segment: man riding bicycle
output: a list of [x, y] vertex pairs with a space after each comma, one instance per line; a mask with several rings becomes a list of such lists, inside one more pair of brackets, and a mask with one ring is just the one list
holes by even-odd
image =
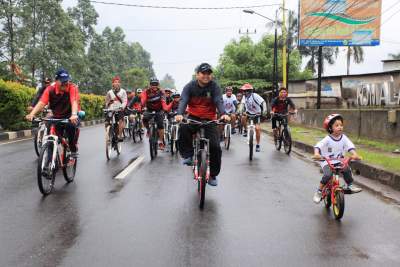
[[272, 127], [274, 135], [275, 136], [279, 135], [278, 134], [277, 124], [276, 123], [279, 118], [273, 115], [276, 113], [281, 114], [288, 114], [288, 110], [289, 106], [292, 112], [297, 112], [295, 105], [292, 100], [288, 97], [288, 93], [286, 88], [282, 87], [283, 88], [280, 88], [278, 97], [274, 98], [272, 101], [271, 107], [272, 111], [271, 110], [272, 122]]
[[164, 133], [163, 116], [163, 111], [170, 111], [170, 105], [167, 106], [164, 93], [160, 89], [160, 85], [159, 80], [155, 77], [150, 78], [150, 87], [145, 90], [141, 95], [141, 104], [143, 108], [146, 108], [143, 118], [143, 123], [147, 130], [147, 133], [149, 133], [149, 123], [148, 123], [151, 118], [151, 113], [156, 111], [155, 118], [155, 123], [157, 124], [159, 140], [158, 143], [159, 149], [163, 150], [165, 147], [163, 140]]
[[[27, 120], [32, 121], [35, 115], [43, 110], [43, 109], [47, 104], [52, 111], [53, 118], [58, 119], [69, 119], [70, 123], [66, 124], [64, 129], [68, 139], [72, 157], [77, 157], [78, 153], [77, 154], [78, 149], [77, 145], [79, 136], [79, 119], [78, 115], [79, 105], [79, 91], [76, 85], [71, 82], [69, 73], [65, 69], [60, 69], [56, 74], [56, 81], [45, 89], [40, 99], [31, 112], [26, 117]], [[56, 132], [61, 132], [62, 129], [58, 128]]]
[[[196, 79], [188, 83], [183, 89], [179, 106], [176, 118], [176, 122], [181, 122], [186, 111], [188, 114], [188, 118], [199, 121], [206, 120], [210, 121], [217, 119], [217, 108], [220, 113], [222, 119], [229, 121], [229, 116], [225, 115], [225, 111], [222, 99], [221, 90], [217, 83], [212, 80], [212, 67], [207, 63], [201, 63], [196, 70]], [[217, 176], [220, 172], [222, 151], [219, 142], [219, 133], [217, 125], [210, 124], [205, 127], [205, 137], [209, 139], [210, 157], [210, 175], [209, 184], [213, 186], [217, 186]], [[192, 165], [192, 158], [194, 153], [193, 148], [193, 135], [198, 130], [198, 126], [194, 125], [187, 125], [183, 124], [180, 128], [179, 149], [180, 153], [183, 158], [183, 164]]]
[[[246, 114], [251, 116], [255, 116], [254, 121], [256, 133], [256, 152], [260, 152], [261, 127], [260, 125], [261, 121], [261, 115], [265, 116], [267, 112], [266, 102], [261, 96], [254, 92], [254, 89], [252, 85], [246, 82], [241, 88], [245, 95], [245, 104]], [[244, 129], [247, 129], [247, 116], [243, 122]], [[245, 130], [243, 136], [247, 136], [247, 130]]]
[[172, 93], [173, 93], [172, 89], [168, 88], [164, 88], [166, 89], [163, 89], [166, 102], [166, 104], [168, 104], [169, 105], [172, 101], [173, 103]]
[[231, 119], [231, 133], [234, 134], [237, 132], [235, 130], [236, 114], [235, 115], [236, 110], [237, 100], [235, 95], [233, 94], [233, 90], [231, 86], [227, 86], [225, 89], [225, 93], [223, 96], [223, 101], [225, 112], [225, 113], [230, 115]]
[[[120, 82], [120, 78], [119, 76], [115, 76], [112, 80], [112, 89], [108, 91], [107, 95], [106, 96], [106, 107], [109, 108], [123, 111], [127, 105], [127, 95], [125, 90], [121, 88]], [[125, 125], [123, 118], [123, 113], [121, 112], [120, 114], [116, 114], [116, 118], [115, 118], [118, 122], [118, 140], [119, 142], [123, 142], [123, 138], [122, 136]]]

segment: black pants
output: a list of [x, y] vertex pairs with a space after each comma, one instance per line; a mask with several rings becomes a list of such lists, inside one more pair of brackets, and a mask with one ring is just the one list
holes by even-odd
[[[205, 137], [209, 139], [210, 157], [210, 176], [216, 176], [220, 173], [222, 152], [219, 141], [219, 132], [217, 126], [210, 124], [205, 127]], [[183, 158], [193, 157], [194, 152], [193, 145], [193, 134], [195, 134], [200, 127], [196, 125], [181, 124], [179, 131], [180, 134], [178, 142], [179, 142], [179, 149], [180, 153]]]
[[278, 119], [279, 121], [283, 120], [275, 116], [273, 116], [271, 120], [272, 122], [272, 129], [276, 129], [277, 127], [277, 123]]
[[[156, 124], [158, 129], [164, 129], [164, 125], [163, 122], [164, 118], [164, 114], [162, 111], [158, 111], [154, 116], [155, 118], [155, 122]], [[143, 115], [143, 123], [147, 130], [149, 127], [148, 122], [149, 122], [153, 115], [152, 116], [151, 112], [144, 112]]]
[[77, 149], [77, 145], [79, 137], [80, 129], [78, 128], [80, 124], [80, 121], [77, 126], [71, 123], [66, 124], [62, 125], [57, 125], [56, 130], [59, 135], [63, 135], [63, 132], [65, 132], [65, 135], [68, 139], [69, 144], [71, 152], [77, 152], [78, 148]]

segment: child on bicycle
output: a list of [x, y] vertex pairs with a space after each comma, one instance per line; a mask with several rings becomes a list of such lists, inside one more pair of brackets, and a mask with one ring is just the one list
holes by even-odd
[[[346, 135], [343, 134], [343, 117], [339, 114], [331, 114], [324, 119], [323, 127], [328, 131], [329, 135], [316, 144], [314, 148], [314, 154], [313, 159], [320, 160], [324, 157], [329, 158], [343, 158], [347, 152], [351, 153], [351, 159], [355, 160], [359, 160], [361, 159], [355, 150], [355, 146]], [[323, 175], [318, 190], [314, 193], [313, 201], [318, 204], [322, 198], [322, 189], [329, 181], [333, 174], [327, 162], [321, 162], [321, 167], [323, 171]], [[350, 167], [347, 167], [343, 172], [344, 179], [347, 185], [347, 189], [353, 193], [357, 193], [361, 191], [361, 189], [354, 186], [352, 174]]]
[[287, 88], [284, 87], [280, 88], [278, 97], [277, 97], [272, 100], [271, 107], [272, 111], [271, 112], [272, 120], [271, 118], [272, 124], [272, 128], [274, 135], [274, 136], [278, 136], [278, 132], [277, 123], [278, 117], [274, 116], [275, 113], [281, 114], [285, 114], [288, 113], [288, 107], [294, 113], [298, 112], [297, 111], [295, 105], [292, 100], [288, 97], [288, 93]]

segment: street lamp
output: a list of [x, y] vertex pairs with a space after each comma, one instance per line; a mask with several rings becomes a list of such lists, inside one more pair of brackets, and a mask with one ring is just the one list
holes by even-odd
[[270, 19], [270, 18], [256, 12], [252, 10], [243, 10], [244, 13], [253, 14], [255, 14], [264, 18], [274, 23], [275, 27], [274, 47], [274, 51], [273, 70], [273, 88], [275, 96], [278, 94], [278, 68], [277, 49], [277, 18], [278, 10], [276, 10], [276, 16], [275, 20]]

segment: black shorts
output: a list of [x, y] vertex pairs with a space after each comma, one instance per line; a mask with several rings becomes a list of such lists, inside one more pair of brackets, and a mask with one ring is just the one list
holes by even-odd
[[[162, 111], [158, 111], [160, 112], [155, 113], [154, 117], [155, 121], [156, 124], [158, 129], [164, 129], [164, 123], [163, 125], [164, 118], [164, 114]], [[149, 112], [144, 112], [143, 115], [143, 122], [147, 128], [149, 120], [154, 116]]]
[[[260, 124], [261, 122], [261, 116], [259, 115], [257, 115], [253, 118], [254, 124]], [[249, 118], [249, 116], [254, 116], [254, 115], [247, 113], [246, 114], [248, 123], [250, 121]]]

